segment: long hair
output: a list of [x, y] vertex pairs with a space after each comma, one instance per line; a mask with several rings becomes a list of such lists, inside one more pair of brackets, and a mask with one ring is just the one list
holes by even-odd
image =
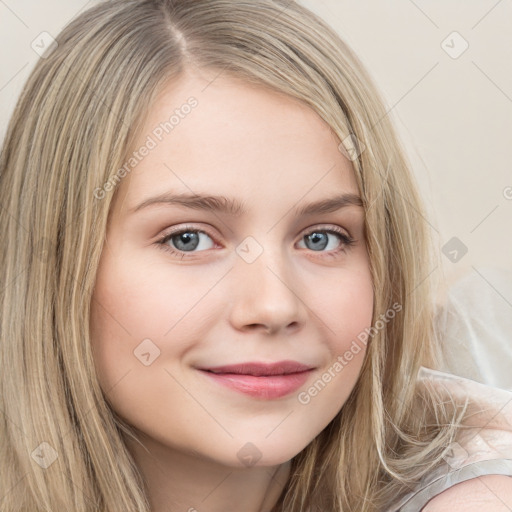
[[[319, 114], [340, 140], [340, 150], [351, 159], [365, 210], [365, 233], [374, 288], [374, 328], [359, 379], [341, 411], [319, 435], [292, 460], [292, 472], [274, 512], [325, 511], [372, 512], [390, 503], [439, 461], [456, 428], [443, 409], [436, 409], [436, 398], [424, 392], [421, 407], [415, 382], [420, 366], [436, 367], [437, 353], [433, 327], [433, 304], [428, 276], [433, 267], [428, 227], [410, 170], [381, 97], [357, 57], [327, 24], [293, 0], [113, 0], [100, 3], [72, 20], [38, 62], [25, 85], [9, 125], [0, 158], [0, 225], [3, 236], [0, 252], [1, 285], [0, 378], [0, 510], [139, 512], [150, 511], [144, 481], [122, 439], [132, 431], [109, 407], [97, 379], [90, 346], [90, 304], [110, 210], [117, 188], [103, 186], [118, 174], [142, 128], [145, 114], [158, 94], [189, 66], [230, 74], [299, 99]], [[427, 425], [426, 411], [435, 411], [438, 422]], [[401, 309], [390, 321], [387, 313], [396, 305]]]

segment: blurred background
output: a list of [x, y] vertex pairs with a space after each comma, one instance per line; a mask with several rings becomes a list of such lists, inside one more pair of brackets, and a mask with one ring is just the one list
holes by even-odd
[[[512, 390], [512, 187], [512, 12], [512, 2], [504, 0], [439, 0], [435, 1], [401, 0], [392, 3], [375, 0], [299, 0], [329, 23], [355, 51], [366, 66], [380, 90], [404, 145], [428, 209], [430, 230], [439, 255], [439, 264], [424, 272], [442, 284], [437, 302], [445, 308], [440, 316], [447, 357], [447, 369], [470, 378]], [[7, 123], [23, 85], [44, 48], [71, 19], [98, 2], [79, 0], [0, 0], [0, 140], [4, 138]]]

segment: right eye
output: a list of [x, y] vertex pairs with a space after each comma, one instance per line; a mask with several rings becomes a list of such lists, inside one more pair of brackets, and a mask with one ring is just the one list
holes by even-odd
[[[200, 252], [211, 248], [216, 244], [212, 243], [209, 243], [207, 239], [213, 240], [212, 239], [209, 234], [202, 230], [190, 227], [183, 227], [183, 228], [175, 230], [167, 234], [157, 242], [157, 245], [164, 250], [176, 255], [183, 257], [187, 257], [189, 253]], [[168, 245], [169, 241], [173, 245]]]

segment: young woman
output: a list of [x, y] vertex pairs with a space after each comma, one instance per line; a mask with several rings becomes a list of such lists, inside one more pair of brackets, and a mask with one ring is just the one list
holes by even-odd
[[469, 510], [474, 506], [497, 512], [512, 504], [511, 394], [434, 371], [439, 361], [431, 296], [428, 232], [409, 168], [377, 92], [356, 57], [331, 29], [298, 3], [282, 0], [114, 0], [92, 7], [67, 26], [30, 76], [11, 120], [0, 160], [2, 305], [1, 336], [0, 510], [152, 511], [243, 512]]

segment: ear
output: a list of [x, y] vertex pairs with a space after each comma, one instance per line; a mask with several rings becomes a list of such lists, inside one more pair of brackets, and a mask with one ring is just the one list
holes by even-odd
[[485, 475], [454, 485], [429, 501], [421, 512], [509, 512], [512, 510], [512, 477], [500, 475]]

